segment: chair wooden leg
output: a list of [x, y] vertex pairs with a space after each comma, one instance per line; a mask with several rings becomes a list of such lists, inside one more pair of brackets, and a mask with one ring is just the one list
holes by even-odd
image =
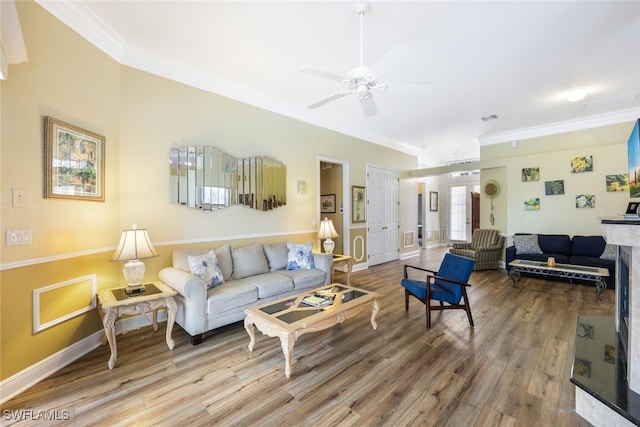
[[427, 300], [425, 304], [426, 310], [426, 321], [427, 329], [430, 329], [431, 327], [431, 317], [430, 302], [428, 301]]
[[405, 311], [408, 311], [409, 307], [409, 293], [405, 288]]
[[472, 316], [468, 299], [466, 293], [467, 292], [463, 290], [463, 299], [465, 306], [465, 308], [469, 322], [471, 327], [474, 327], [474, 324]]

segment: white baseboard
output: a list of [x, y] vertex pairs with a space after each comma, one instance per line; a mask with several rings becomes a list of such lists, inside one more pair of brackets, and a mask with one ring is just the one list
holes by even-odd
[[[88, 353], [101, 346], [104, 331], [100, 330], [89, 336], [67, 347], [29, 367], [0, 382], [0, 404], [4, 403], [10, 399], [48, 377]], [[121, 320], [116, 323], [116, 334], [120, 334], [124, 331], [128, 331], [141, 328], [152, 324], [152, 313], [129, 317]], [[165, 311], [159, 311], [158, 316], [158, 321], [166, 321], [167, 317]], [[105, 369], [108, 369], [107, 364], [107, 360], [105, 360]]]

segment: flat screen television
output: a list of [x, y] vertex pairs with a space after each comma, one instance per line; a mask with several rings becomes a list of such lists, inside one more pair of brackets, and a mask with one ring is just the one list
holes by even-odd
[[630, 198], [640, 198], [640, 119], [636, 120], [636, 121], [628, 141], [628, 153], [629, 175], [629, 182]]

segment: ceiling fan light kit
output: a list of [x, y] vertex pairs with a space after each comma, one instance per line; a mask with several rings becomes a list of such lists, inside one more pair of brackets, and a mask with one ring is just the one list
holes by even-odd
[[[302, 67], [301, 71], [338, 82], [346, 86], [347, 90], [341, 91], [308, 105], [307, 108], [314, 109], [355, 92], [361, 105], [364, 115], [368, 117], [377, 114], [377, 108], [371, 90], [386, 91], [388, 87], [387, 83], [380, 83], [380, 78], [397, 65], [407, 55], [407, 48], [401, 45], [392, 46], [371, 68], [364, 65], [364, 16], [368, 5], [362, 0], [358, 5], [357, 10], [360, 17], [360, 65], [350, 70], [345, 77], [309, 66]], [[416, 82], [399, 82], [391, 84], [392, 90], [423, 94], [429, 92], [432, 85], [428, 83]]]

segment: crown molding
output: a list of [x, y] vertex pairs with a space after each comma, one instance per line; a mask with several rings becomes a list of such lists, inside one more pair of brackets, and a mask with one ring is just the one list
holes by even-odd
[[0, 1], [0, 80], [6, 79], [8, 74], [8, 66], [11, 64], [19, 64], [28, 60], [27, 53], [23, 37], [20, 23], [15, 3], [13, 0]]
[[115, 60], [120, 62], [122, 55], [125, 42], [114, 30], [98, 17], [87, 7], [81, 2], [77, 2], [53, 0], [34, 0], [42, 7], [58, 19]]
[[557, 134], [575, 131], [633, 121], [640, 117], [640, 106], [607, 113], [599, 114], [576, 119], [559, 122], [555, 122], [547, 124], [510, 131], [486, 135], [478, 138], [480, 146], [516, 141]]

